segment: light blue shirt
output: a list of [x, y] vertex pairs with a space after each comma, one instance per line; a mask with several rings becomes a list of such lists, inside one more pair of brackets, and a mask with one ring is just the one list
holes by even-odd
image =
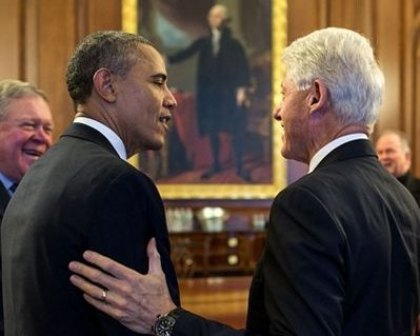
[[309, 164], [309, 168], [308, 173], [311, 173], [328, 154], [338, 147], [348, 142], [361, 139], [368, 139], [367, 135], [362, 133], [353, 133], [355, 134], [351, 134], [340, 137], [336, 139], [335, 139], [324, 146], [313, 156]]
[[13, 193], [10, 189], [11, 186], [15, 184], [15, 182], [11, 180], [2, 173], [0, 171], [0, 181], [8, 192], [11, 197], [13, 194]]
[[110, 128], [102, 123], [101, 123], [96, 120], [90, 118], [84, 117], [76, 117], [74, 120], [75, 123], [79, 123], [84, 124], [91, 127], [101, 133], [111, 144], [122, 160], [127, 160], [127, 153], [123, 142], [119, 136]]

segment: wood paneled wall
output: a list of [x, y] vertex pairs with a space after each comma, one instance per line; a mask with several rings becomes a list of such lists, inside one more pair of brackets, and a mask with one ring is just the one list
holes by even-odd
[[[376, 128], [376, 134], [386, 128], [398, 128], [408, 133], [412, 141], [415, 173], [420, 174], [420, 81], [420, 0], [290, 0], [288, 6], [288, 35], [290, 41], [315, 29], [330, 26], [339, 26], [354, 29], [366, 35], [372, 40], [385, 73], [387, 82], [386, 93], [380, 119]], [[17, 78], [32, 82], [46, 91], [50, 99], [56, 125], [55, 138], [59, 135], [71, 120], [73, 116], [72, 105], [66, 91], [64, 75], [67, 60], [78, 41], [88, 33], [102, 29], [119, 29], [121, 25], [121, 0], [0, 0], [0, 21], [2, 26], [0, 36], [0, 78]]]
[[121, 0], [113, 0], [0, 0], [0, 20], [1, 24], [0, 43], [0, 78], [16, 78], [34, 83], [47, 93], [53, 110], [55, 126], [54, 138], [58, 137], [73, 118], [74, 113], [71, 101], [67, 93], [65, 82], [65, 73], [67, 62], [73, 50], [82, 37], [97, 30], [114, 29], [121, 29]]

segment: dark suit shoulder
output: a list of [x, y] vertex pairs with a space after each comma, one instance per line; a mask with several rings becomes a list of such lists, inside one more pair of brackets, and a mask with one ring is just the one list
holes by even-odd
[[418, 178], [414, 175], [410, 173], [409, 173], [407, 177], [406, 184], [407, 188], [410, 190], [415, 191], [419, 191], [420, 193], [420, 179]]
[[411, 173], [408, 173], [404, 182], [403, 183], [414, 197], [418, 205], [420, 206], [420, 179], [415, 176]]

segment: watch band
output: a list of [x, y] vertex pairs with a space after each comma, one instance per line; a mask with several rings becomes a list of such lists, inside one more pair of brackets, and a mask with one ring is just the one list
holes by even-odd
[[152, 330], [155, 336], [171, 336], [172, 332], [173, 329], [176, 322], [179, 317], [182, 310], [180, 307], [176, 307], [168, 313], [164, 315], [158, 316], [157, 320], [152, 328]]

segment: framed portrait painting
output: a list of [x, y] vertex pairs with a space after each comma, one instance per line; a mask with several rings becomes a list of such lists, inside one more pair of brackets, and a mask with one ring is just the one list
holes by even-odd
[[231, 0], [227, 1], [187, 0], [123, 0], [123, 30], [138, 33], [150, 40], [165, 58], [168, 75], [168, 84], [177, 102], [177, 106], [172, 115], [172, 121], [165, 145], [160, 151], [148, 151], [139, 154], [138, 167], [154, 179], [164, 199], [240, 199], [271, 198], [286, 185], [286, 165], [280, 154], [281, 136], [280, 125], [272, 119], [272, 111], [280, 102], [280, 90], [283, 73], [280, 56], [287, 40], [286, 27], [286, 0]]

